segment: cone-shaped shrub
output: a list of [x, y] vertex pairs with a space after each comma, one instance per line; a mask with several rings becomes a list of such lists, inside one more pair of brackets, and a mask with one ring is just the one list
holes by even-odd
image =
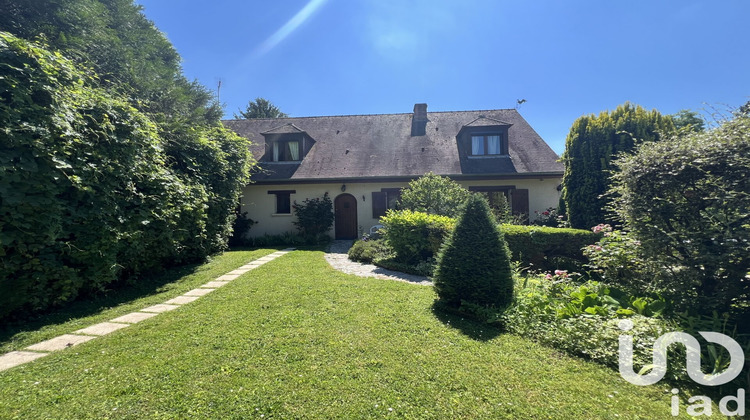
[[489, 206], [484, 198], [477, 194], [473, 194], [463, 207], [454, 230], [441, 249], [434, 278], [435, 289], [441, 303], [458, 308], [463, 301], [476, 305], [501, 308], [511, 303], [513, 294], [513, 282], [510, 261], [510, 254], [502, 233], [499, 229]]

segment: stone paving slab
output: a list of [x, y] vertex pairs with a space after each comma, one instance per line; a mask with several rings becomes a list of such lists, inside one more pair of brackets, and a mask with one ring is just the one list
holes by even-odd
[[185, 293], [183, 296], [193, 296], [198, 297], [203, 296], [211, 292], [216, 289], [211, 289], [205, 288], [207, 289], [197, 288], [199, 289], [194, 289]]
[[50, 353], [31, 352], [23, 351], [14, 351], [0, 356], [0, 371], [2, 371], [31, 361], [45, 356]]
[[78, 330], [73, 333], [78, 334], [83, 334], [100, 336], [105, 335], [120, 329], [130, 326], [130, 324], [119, 323], [109, 322], [104, 322], [82, 329]]
[[184, 296], [179, 296], [169, 300], [165, 302], [165, 304], [176, 305], [181, 305], [193, 302], [199, 298], [198, 296], [186, 296], [182, 295]]
[[180, 307], [176, 305], [166, 304], [158, 304], [150, 307], [139, 310], [142, 312], [149, 312], [160, 313], [170, 311], [178, 308]]
[[240, 276], [238, 275], [224, 275], [217, 277], [216, 280], [221, 281], [230, 281], [235, 279]]
[[218, 288], [223, 286], [229, 283], [230, 282], [224, 281], [211, 281], [199, 287], [204, 288]]
[[157, 315], [156, 313], [133, 312], [111, 320], [111, 322], [120, 323], [131, 323], [131, 324], [140, 322], [146, 319], [148, 319]]
[[252, 269], [249, 268], [241, 268], [234, 270], [226, 274], [230, 275], [241, 275], [246, 273]]
[[27, 350], [44, 351], [54, 351], [61, 350], [93, 339], [97, 337], [91, 336], [66, 334], [41, 342], [26, 348]]

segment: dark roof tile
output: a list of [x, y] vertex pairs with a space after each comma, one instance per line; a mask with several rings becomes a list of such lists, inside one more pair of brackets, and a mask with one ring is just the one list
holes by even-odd
[[[266, 153], [264, 134], [306, 132], [315, 142], [307, 155], [299, 163], [262, 163], [263, 171], [253, 175], [254, 181], [336, 179], [374, 177], [415, 177], [430, 172], [442, 175], [499, 174], [562, 174], [563, 167], [555, 153], [514, 109], [444, 112], [429, 112], [425, 136], [411, 136], [412, 113], [390, 114], [230, 120], [224, 121], [225, 126], [252, 141], [251, 151], [258, 160]], [[459, 156], [456, 137], [462, 127], [469, 125], [509, 125], [509, 157], [471, 160]]]

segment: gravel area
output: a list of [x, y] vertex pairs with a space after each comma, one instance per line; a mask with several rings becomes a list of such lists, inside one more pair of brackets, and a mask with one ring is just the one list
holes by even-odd
[[329, 264], [335, 269], [348, 274], [356, 275], [362, 277], [371, 277], [399, 281], [428, 286], [433, 285], [427, 277], [423, 276], [408, 274], [390, 270], [370, 264], [365, 264], [349, 260], [347, 252], [354, 242], [351, 240], [335, 240], [330, 245], [325, 257]]

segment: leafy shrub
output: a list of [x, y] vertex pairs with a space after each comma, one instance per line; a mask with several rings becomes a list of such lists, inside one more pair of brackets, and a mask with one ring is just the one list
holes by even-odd
[[246, 176], [247, 141], [219, 127], [192, 130], [197, 149], [182, 151], [180, 160], [169, 156], [167, 142], [159, 137], [159, 127], [122, 97], [96, 87], [95, 81], [58, 53], [50, 52], [37, 45], [0, 32], [0, 125], [3, 129], [0, 146], [0, 318], [15, 314], [26, 314], [68, 301], [80, 294], [99, 291], [118, 280], [136, 277], [138, 273], [160, 269], [168, 265], [204, 258], [226, 246], [233, 209]]
[[635, 240], [627, 231], [613, 230], [610, 225], [602, 224], [592, 228], [592, 232], [604, 234], [596, 244], [586, 246], [583, 250], [584, 255], [588, 258], [589, 262], [586, 266], [592, 269], [591, 274], [596, 275], [608, 283], [620, 285], [632, 291], [657, 291], [657, 279], [665, 274], [659, 270], [658, 266], [652, 263], [644, 256], [640, 241]]
[[[673, 331], [683, 331], [699, 338], [698, 331], [712, 331], [721, 332], [734, 338], [745, 349], [750, 348], [750, 336], [739, 334], [731, 325], [737, 325], [738, 318], [733, 320], [715, 314], [711, 317], [694, 317], [684, 314], [676, 318], [669, 318], [665, 301], [657, 295], [629, 295], [614, 287], [602, 283], [592, 282], [577, 283], [568, 273], [558, 272], [553, 275], [531, 275], [516, 282], [516, 297], [512, 306], [499, 316], [502, 324], [509, 331], [535, 340], [575, 355], [582, 356], [614, 368], [618, 368], [618, 336], [624, 332], [618, 327], [619, 318], [628, 317], [635, 327], [627, 333], [634, 337], [634, 365], [644, 367], [652, 364], [653, 343], [662, 334]], [[725, 369], [728, 361], [722, 351], [709, 343], [701, 346], [702, 351], [703, 371], [707, 373], [716, 373]], [[678, 346], [670, 349], [668, 374], [671, 379], [689, 381], [684, 369], [685, 355], [684, 349]], [[746, 386], [748, 377], [742, 376], [733, 381], [735, 385]], [[612, 306], [605, 311], [596, 306]], [[615, 300], [620, 306], [616, 311]]]
[[238, 208], [235, 212], [235, 220], [232, 227], [232, 234], [229, 240], [229, 246], [239, 246], [244, 245], [247, 241], [245, 236], [252, 226], [257, 222], [247, 217], [247, 212], [240, 212]]
[[314, 237], [329, 231], [333, 225], [334, 220], [333, 205], [327, 191], [322, 198], [305, 199], [302, 204], [294, 203], [293, 206], [294, 212], [297, 219], [293, 223], [303, 236], [310, 236]]
[[543, 226], [558, 228], [568, 228], [571, 226], [563, 214], [562, 215], [557, 208], [551, 207], [543, 211], [534, 211], [536, 218], [532, 221], [532, 225]]
[[393, 251], [382, 238], [381, 240], [363, 240], [355, 241], [354, 243], [347, 253], [350, 260], [366, 263], [372, 263], [378, 259], [387, 259], [393, 257]]
[[436, 255], [445, 239], [453, 228], [455, 220], [448, 217], [407, 210], [393, 211], [389, 210], [385, 216], [381, 218], [381, 222], [384, 226], [384, 238], [389, 246], [393, 249], [399, 262], [416, 264], [422, 261], [428, 260]]
[[625, 295], [606, 285], [594, 282], [577, 283], [566, 272], [558, 271], [553, 275], [532, 275], [516, 283], [516, 297], [513, 304], [502, 315], [502, 323], [507, 330], [549, 345], [575, 355], [583, 356], [613, 367], [618, 366], [618, 336], [623, 333], [618, 326], [618, 318], [629, 317], [636, 327], [629, 332], [635, 337], [635, 363], [644, 366], [652, 362], [652, 346], [655, 339], [663, 333], [678, 329], [675, 322], [640, 315], [627, 303], [642, 298]]
[[555, 228], [538, 226], [504, 225], [500, 226], [512, 255], [512, 259], [535, 270], [548, 271], [558, 269], [579, 270], [587, 261], [582, 250], [585, 246], [595, 243], [603, 234], [589, 231], [566, 228]]
[[401, 209], [451, 217], [457, 217], [460, 207], [468, 198], [471, 193], [456, 182], [447, 177], [444, 177], [429, 173], [411, 182], [402, 192], [399, 203]]
[[750, 282], [747, 277], [750, 270], [750, 179], [750, 118], [738, 117], [711, 131], [673, 137], [660, 142], [644, 144], [634, 154], [624, 156], [617, 161], [618, 172], [613, 176], [613, 207], [635, 239], [639, 241], [649, 261], [660, 266], [667, 275], [658, 281], [661, 289], [675, 292], [672, 297], [685, 308], [699, 309], [709, 314], [712, 310], [723, 312], [734, 310], [750, 312]]
[[483, 307], [503, 308], [511, 302], [513, 297], [513, 283], [509, 252], [502, 233], [498, 228], [487, 201], [480, 196], [472, 195], [463, 207], [455, 228], [439, 253], [434, 278], [434, 285], [440, 302], [448, 306], [459, 307], [465, 302]]

